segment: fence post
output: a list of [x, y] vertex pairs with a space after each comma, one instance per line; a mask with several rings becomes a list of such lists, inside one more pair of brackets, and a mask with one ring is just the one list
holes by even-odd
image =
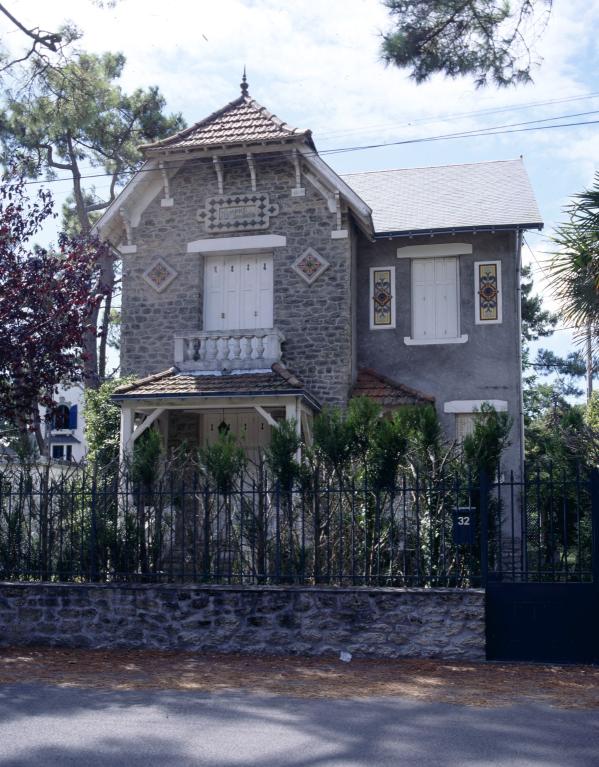
[[97, 556], [97, 510], [96, 506], [97, 502], [97, 467], [95, 467], [92, 476], [91, 499], [90, 540], [89, 546], [90, 564], [90, 579], [93, 583], [98, 580]]
[[599, 588], [599, 471], [596, 467], [590, 470], [591, 517], [592, 541], [592, 572], [593, 582], [598, 590]]
[[480, 557], [481, 579], [481, 586], [486, 589], [488, 574], [488, 509], [489, 487], [489, 479], [486, 471], [482, 469], [479, 475], [479, 506], [480, 528]]

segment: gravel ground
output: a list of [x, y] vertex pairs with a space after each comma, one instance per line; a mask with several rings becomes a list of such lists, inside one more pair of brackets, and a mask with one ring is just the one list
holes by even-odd
[[27, 683], [115, 691], [144, 690], [219, 693], [241, 692], [280, 695], [289, 698], [318, 698], [331, 699], [399, 697], [425, 702], [450, 703], [476, 707], [496, 707], [519, 703], [536, 703], [567, 709], [599, 709], [599, 667], [455, 662], [451, 661], [402, 659], [393, 660], [355, 659], [346, 664], [335, 658], [317, 658], [204, 654], [178, 651], [118, 650], [93, 650], [50, 648], [10, 647], [0, 649], [0, 685]]

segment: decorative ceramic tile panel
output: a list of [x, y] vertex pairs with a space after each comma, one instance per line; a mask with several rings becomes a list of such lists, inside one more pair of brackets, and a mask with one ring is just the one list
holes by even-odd
[[279, 205], [270, 203], [268, 193], [244, 193], [240, 194], [223, 195], [206, 199], [205, 208], [197, 211], [197, 220], [203, 224], [206, 232], [229, 232], [268, 229], [270, 222], [270, 217], [279, 214]]
[[477, 323], [494, 322], [496, 323], [501, 321], [500, 291], [500, 262], [476, 263], [477, 305]]
[[149, 286], [158, 292], [165, 290], [172, 281], [176, 278], [178, 273], [161, 258], [159, 258], [143, 273], [143, 278]]
[[329, 266], [329, 262], [310, 246], [293, 262], [292, 267], [310, 286]]
[[372, 329], [383, 328], [395, 328], [394, 281], [394, 267], [388, 267], [386, 268], [372, 268], [370, 274], [371, 301], [370, 318], [370, 325]]

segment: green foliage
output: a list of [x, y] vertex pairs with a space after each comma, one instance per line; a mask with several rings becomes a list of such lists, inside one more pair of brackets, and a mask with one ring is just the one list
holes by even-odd
[[410, 70], [410, 76], [419, 84], [438, 72], [453, 78], [472, 74], [478, 87], [487, 85], [489, 81], [500, 87], [531, 82], [531, 71], [533, 67], [532, 49], [537, 37], [542, 33], [550, 12], [552, 0], [520, 0], [514, 4], [501, 0], [383, 0], [394, 22], [393, 28], [383, 36], [382, 55], [385, 62]]
[[558, 321], [558, 315], [542, 307], [542, 296], [533, 293], [534, 284], [532, 277], [532, 269], [529, 264], [521, 268], [521, 305], [522, 335], [523, 343], [537, 340], [541, 337], [551, 336]]
[[550, 287], [560, 304], [564, 319], [580, 330], [578, 335], [580, 340], [586, 340], [587, 334], [591, 334], [593, 346], [596, 352], [599, 338], [597, 331], [599, 324], [599, 171], [591, 188], [576, 196], [566, 210], [569, 219], [556, 229], [553, 242], [556, 247], [551, 263]]
[[351, 433], [344, 415], [340, 409], [326, 406], [314, 421], [313, 432], [315, 453], [318, 459], [329, 473], [340, 476], [346, 467], [352, 454]]
[[239, 444], [235, 436], [226, 431], [220, 432], [215, 444], [199, 450], [199, 459], [209, 477], [214, 483], [219, 492], [227, 493], [232, 490], [235, 480], [239, 478], [245, 468], [247, 461], [246, 455], [243, 449]]
[[465, 437], [463, 445], [464, 463], [477, 474], [484, 471], [489, 479], [493, 479], [500, 464], [501, 456], [505, 448], [509, 446], [509, 434], [514, 420], [505, 412], [498, 412], [488, 403], [483, 403], [475, 423], [473, 433]]
[[408, 441], [402, 430], [402, 424], [397, 418], [391, 419], [379, 419], [372, 434], [367, 456], [367, 461], [370, 486], [377, 490], [384, 490], [393, 488], [396, 482], [399, 466], [406, 453]]
[[559, 472], [564, 471], [569, 475], [575, 472], [577, 464], [583, 465], [589, 461], [589, 447], [584, 422], [584, 408], [570, 403], [560, 389], [559, 385], [543, 384], [536, 388], [532, 416], [528, 420], [526, 432], [526, 456], [528, 461], [538, 467], [552, 467]]
[[162, 444], [159, 432], [155, 429], [151, 427], [141, 434], [134, 444], [131, 466], [131, 479], [135, 482], [139, 482], [148, 487], [152, 485], [158, 475], [159, 463], [162, 452]]
[[429, 468], [436, 469], [441, 462], [444, 454], [444, 436], [439, 418], [435, 408], [429, 405], [422, 407], [418, 406], [401, 408], [396, 411], [394, 418], [407, 440], [408, 463], [413, 471], [417, 470], [422, 471]]
[[278, 428], [273, 428], [271, 434], [271, 442], [269, 448], [265, 451], [266, 463], [275, 481], [279, 482], [282, 488], [288, 492], [301, 475], [301, 467], [296, 458], [296, 454], [301, 446], [301, 440], [296, 431], [296, 420], [286, 421], [279, 421]]
[[[91, 225], [90, 214], [107, 206], [115, 196], [118, 186], [128, 178], [128, 172], [138, 167], [142, 158], [137, 145], [161, 138], [185, 127], [181, 115], [164, 115], [165, 100], [157, 88], [139, 89], [130, 94], [124, 92], [118, 82], [123, 72], [125, 57], [120, 53], [89, 54], [79, 53], [61, 64], [37, 73], [34, 91], [5, 93], [6, 108], [0, 114], [0, 136], [4, 160], [17, 154], [24, 157], [24, 170], [35, 178], [45, 166], [49, 176], [59, 169], [71, 171], [74, 181], [72, 202], [77, 214], [67, 213], [65, 222], [71, 230], [85, 231]], [[82, 160], [102, 169], [111, 177], [110, 200], [99, 200], [92, 189], [83, 189], [77, 178]]]
[[119, 455], [120, 423], [120, 407], [110, 399], [116, 388], [132, 382], [134, 378], [130, 377], [121, 379], [114, 379], [104, 382], [97, 390], [85, 389], [84, 415], [85, 423], [85, 437], [88, 448], [87, 457], [88, 461], [102, 467], [117, 463]]

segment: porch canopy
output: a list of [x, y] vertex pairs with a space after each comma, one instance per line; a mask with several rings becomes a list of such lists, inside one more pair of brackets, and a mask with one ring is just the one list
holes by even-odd
[[182, 371], [176, 367], [117, 388], [112, 396], [113, 400], [121, 404], [121, 428], [120, 443], [121, 457], [131, 454], [135, 440], [154, 423], [161, 433], [167, 446], [176, 443], [177, 437], [172, 433], [175, 427], [182, 436], [181, 440], [207, 444], [219, 433], [218, 422], [225, 422], [229, 431], [231, 423], [238, 424], [245, 434], [259, 431], [259, 437], [248, 436], [250, 448], [268, 445], [271, 428], [277, 428], [281, 419], [295, 422], [298, 433], [311, 443], [311, 426], [314, 413], [320, 411], [320, 404], [305, 388], [302, 382], [280, 362], [265, 370], [205, 371]]

